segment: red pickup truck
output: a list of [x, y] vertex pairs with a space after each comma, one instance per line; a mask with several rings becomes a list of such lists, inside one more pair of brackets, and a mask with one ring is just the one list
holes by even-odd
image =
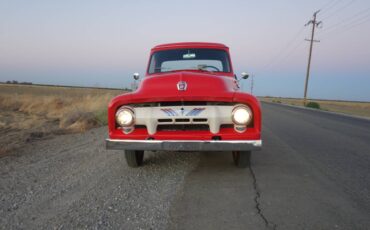
[[[124, 150], [127, 164], [132, 167], [137, 167], [143, 164], [144, 151], [164, 150], [171, 151], [231, 151], [235, 165], [243, 168], [249, 165], [252, 150], [258, 150], [262, 147], [261, 134], [261, 110], [259, 101], [253, 96], [240, 91], [237, 78], [233, 71], [228, 47], [222, 44], [214, 43], [199, 43], [189, 42], [158, 45], [151, 50], [150, 57], [145, 77], [141, 81], [136, 91], [115, 97], [109, 104], [108, 115], [109, 137], [106, 141], [106, 149]], [[139, 78], [139, 74], [134, 74], [135, 80]], [[246, 79], [248, 75], [243, 73], [242, 78]]]

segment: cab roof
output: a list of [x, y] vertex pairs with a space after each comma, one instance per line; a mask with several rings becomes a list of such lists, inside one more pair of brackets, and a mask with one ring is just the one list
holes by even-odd
[[171, 43], [158, 45], [152, 48], [152, 51], [163, 50], [177, 48], [212, 48], [228, 50], [229, 48], [223, 44], [219, 43], [198, 42], [181, 42], [179, 43]]

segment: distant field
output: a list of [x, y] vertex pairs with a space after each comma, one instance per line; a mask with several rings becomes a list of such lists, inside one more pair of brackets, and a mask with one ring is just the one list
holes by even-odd
[[28, 142], [55, 134], [59, 134], [75, 132], [82, 132], [88, 129], [106, 124], [107, 110], [108, 102], [115, 96], [126, 92], [122, 90], [86, 88], [64, 87], [44, 86], [24, 85], [0, 84], [0, 155], [12, 149], [23, 145]]
[[[308, 100], [307, 102], [311, 101], [319, 103], [322, 110], [330, 111], [333, 112], [337, 112], [346, 114], [366, 117], [370, 117], [370, 102], [360, 102], [346, 101], [324, 100]], [[260, 97], [261, 102], [262, 101], [269, 102], [286, 104], [290, 105], [303, 106], [303, 99], [289, 98], [267, 97]]]

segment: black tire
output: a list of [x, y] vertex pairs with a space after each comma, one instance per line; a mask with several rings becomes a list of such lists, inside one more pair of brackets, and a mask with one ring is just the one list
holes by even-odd
[[245, 168], [249, 166], [250, 164], [251, 155], [251, 151], [234, 151], [232, 152], [234, 163], [238, 168]]
[[126, 160], [128, 166], [131, 167], [135, 168], [141, 166], [143, 164], [144, 152], [145, 151], [135, 150], [126, 150], [124, 151]]

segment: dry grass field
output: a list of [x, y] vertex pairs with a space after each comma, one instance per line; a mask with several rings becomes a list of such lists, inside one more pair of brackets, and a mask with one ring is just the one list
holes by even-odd
[[[365, 117], [370, 117], [370, 102], [357, 102], [345, 101], [323, 100], [308, 100], [309, 103], [310, 101], [319, 103], [322, 110], [341, 113]], [[266, 97], [260, 97], [260, 101], [279, 103], [298, 106], [303, 106], [303, 99], [288, 98]]]
[[117, 95], [124, 93], [123, 90], [97, 89], [87, 88], [57, 87], [49, 86], [22, 85], [0, 84], [0, 156], [8, 152], [12, 149], [41, 138], [46, 138], [52, 135], [77, 132], [81, 132], [105, 124], [107, 115], [107, 106], [110, 99]]

